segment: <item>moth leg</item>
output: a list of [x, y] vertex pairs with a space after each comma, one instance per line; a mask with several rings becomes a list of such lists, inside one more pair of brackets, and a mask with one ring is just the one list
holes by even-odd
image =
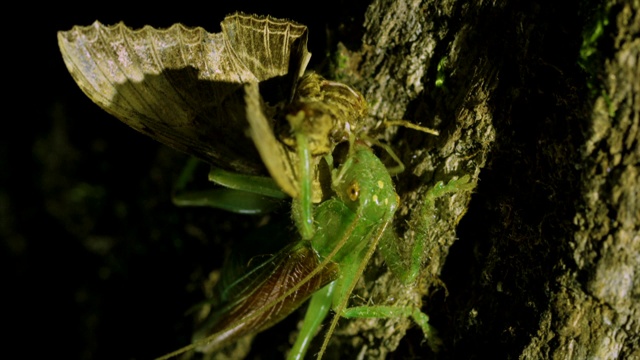
[[335, 289], [336, 281], [333, 282], [316, 292], [311, 299], [303, 321], [303, 324], [294, 344], [287, 357], [288, 360], [300, 360], [304, 359], [307, 351], [312, 340], [316, 335], [323, 322], [332, 306], [332, 300]]
[[[385, 127], [400, 126], [429, 134], [436, 136], [439, 136], [439, 131], [426, 127], [418, 125], [406, 120], [384, 120], [386, 121], [378, 122], [377, 126], [384, 125]], [[404, 171], [405, 167], [400, 159], [390, 146], [379, 141], [374, 139], [369, 139], [367, 140], [382, 148], [390, 155], [397, 165], [393, 167], [387, 169], [390, 175], [395, 175]]]
[[411, 129], [437, 136], [439, 135], [439, 131], [426, 127], [418, 125], [406, 120], [387, 120], [382, 123], [386, 127], [396, 126], [400, 126]]
[[246, 214], [260, 214], [269, 212], [282, 204], [282, 199], [286, 199], [287, 195], [281, 192], [273, 180], [265, 177], [241, 175], [213, 168], [209, 175], [209, 180], [224, 186], [199, 190], [186, 190], [192, 180], [197, 168], [201, 164], [197, 159], [191, 158], [180, 175], [176, 184], [172, 200], [176, 206], [203, 206], [217, 208], [232, 212]]

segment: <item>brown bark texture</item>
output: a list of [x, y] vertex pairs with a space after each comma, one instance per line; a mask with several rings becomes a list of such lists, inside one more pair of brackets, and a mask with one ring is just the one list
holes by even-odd
[[[376, 1], [367, 9], [362, 47], [348, 55], [346, 81], [364, 90], [374, 117], [407, 119], [440, 129], [442, 133], [436, 139], [404, 129], [388, 136], [408, 166], [407, 172], [398, 176], [396, 183], [404, 205], [395, 225], [411, 243], [410, 215], [425, 188], [451, 174], [469, 174], [479, 183], [473, 193], [454, 196], [438, 203], [433, 230], [429, 232], [428, 259], [421, 282], [403, 301], [422, 302], [445, 346], [436, 355], [420, 344], [418, 331], [401, 341], [397, 337], [408, 324], [389, 321], [352, 330], [364, 338], [341, 347], [357, 346], [365, 358], [383, 358], [398, 346], [392, 358], [423, 358], [624, 359], [640, 359], [640, 130], [640, 3], [636, 1], [561, 3], [421, 1]], [[403, 293], [392, 283], [383, 283], [379, 279], [366, 285], [373, 302], [384, 301], [384, 293]], [[455, 227], [467, 204], [469, 208], [456, 231]]]

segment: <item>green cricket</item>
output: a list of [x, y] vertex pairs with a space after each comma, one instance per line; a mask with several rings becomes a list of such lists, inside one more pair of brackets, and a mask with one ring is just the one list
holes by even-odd
[[[178, 25], [166, 30], [148, 28], [134, 32], [121, 25], [106, 28], [99, 23], [59, 34], [59, 44], [69, 70], [84, 92], [100, 106], [134, 128], [164, 143], [205, 160], [213, 165], [209, 179], [224, 187], [208, 193], [179, 193], [174, 200], [179, 205], [212, 206], [243, 213], [262, 213], [289, 196], [293, 198], [292, 213], [300, 235], [296, 241], [265, 261], [256, 264], [230, 284], [221, 285], [222, 301], [194, 336], [193, 343], [160, 358], [170, 358], [191, 350], [207, 352], [216, 351], [247, 334], [263, 331], [278, 322], [311, 298], [301, 331], [288, 355], [288, 359], [303, 359], [330, 310], [335, 314], [326, 332], [318, 358], [322, 358], [339, 318], [411, 318], [422, 330], [431, 345], [438, 342], [425, 314], [417, 307], [389, 306], [369, 306], [349, 307], [349, 298], [375, 250], [380, 249], [390, 269], [407, 285], [414, 283], [425, 261], [424, 238], [417, 240], [408, 254], [400, 251], [393, 221], [399, 201], [389, 171], [371, 149], [371, 145], [382, 145], [361, 132], [358, 122], [366, 115], [366, 103], [361, 94], [346, 85], [324, 79], [314, 74], [302, 75], [310, 55], [306, 51], [306, 27], [289, 21], [235, 13], [223, 21], [223, 34], [203, 34], [203, 29], [188, 29]], [[155, 49], [145, 42], [155, 42], [157, 37], [165, 37], [162, 43], [181, 44], [165, 52], [204, 51], [193, 38], [199, 39], [221, 64], [213, 64], [213, 68], [237, 73], [206, 72], [202, 69], [194, 75], [203, 57], [190, 54], [168, 69], [160, 69], [148, 59], [138, 59], [143, 65], [130, 69], [122, 62], [129, 42]], [[473, 189], [468, 175], [445, 183], [440, 182], [426, 194], [420, 212], [422, 221], [414, 225], [417, 233], [426, 233], [435, 199], [443, 195]], [[277, 92], [287, 94], [284, 101], [264, 99], [262, 85], [276, 79]], [[274, 51], [265, 45], [264, 54], [248, 53], [254, 43], [267, 44], [283, 51]], [[245, 128], [258, 151], [246, 154]], [[321, 168], [329, 170], [330, 185], [321, 186]], [[347, 155], [339, 156], [335, 151], [341, 144], [348, 145]], [[383, 146], [402, 168], [402, 164], [388, 147]], [[161, 98], [177, 90], [178, 94], [169, 100]], [[219, 138], [222, 132], [230, 137], [230, 142]], [[183, 189], [186, 179], [180, 178], [178, 188]], [[233, 83], [231, 87], [221, 87], [218, 82]], [[115, 70], [104, 65], [119, 62]], [[186, 33], [191, 41], [178, 40]], [[178, 83], [171, 83], [179, 76], [186, 76]], [[108, 33], [117, 34], [115, 39], [108, 40]], [[192, 94], [193, 89], [203, 90], [203, 94]], [[265, 167], [271, 177], [263, 177]], [[224, 59], [239, 54], [239, 59]], [[282, 59], [273, 55], [285, 53]]]
[[[416, 241], [409, 260], [399, 252], [393, 224], [394, 215], [398, 205], [398, 198], [387, 168], [374, 154], [369, 146], [353, 136], [349, 143], [349, 153], [343, 163], [332, 171], [332, 186], [334, 196], [318, 205], [313, 213], [318, 226], [311, 240], [301, 239], [242, 276], [230, 286], [219, 290], [228, 294], [223, 303], [216, 304], [219, 310], [210, 316], [214, 321], [200, 328], [194, 336], [194, 343], [160, 358], [167, 359], [194, 349], [206, 352], [212, 352], [245, 335], [267, 329], [295, 310], [311, 295], [311, 300], [300, 332], [294, 345], [288, 355], [288, 359], [304, 359], [312, 339], [316, 336], [330, 309], [336, 313], [328, 329], [318, 358], [321, 358], [339, 318], [379, 318], [402, 317], [410, 318], [419, 326], [431, 344], [439, 342], [428, 322], [428, 316], [415, 307], [381, 306], [348, 307], [348, 300], [367, 263], [379, 245], [391, 270], [407, 285], [414, 283], [424, 261], [424, 242]], [[470, 189], [469, 176], [445, 183], [440, 182], [425, 195], [423, 212], [428, 212], [435, 199], [446, 194]], [[423, 216], [424, 221], [417, 226], [417, 231], [427, 231], [429, 216]]]

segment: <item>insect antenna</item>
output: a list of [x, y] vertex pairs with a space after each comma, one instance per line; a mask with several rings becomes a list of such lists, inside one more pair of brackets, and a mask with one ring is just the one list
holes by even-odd
[[[438, 137], [439, 131], [426, 127], [418, 125], [406, 120], [386, 120], [381, 122], [383, 126], [387, 127], [396, 126], [400, 126], [408, 128], [433, 135]], [[375, 126], [379, 128], [379, 123]]]
[[[359, 138], [369, 143], [369, 144], [377, 146], [383, 149], [392, 159], [395, 162], [396, 166], [391, 167], [387, 167], [387, 171], [392, 175], [397, 175], [405, 170], [405, 166], [391, 146], [382, 142], [375, 137], [367, 134], [368, 133], [359, 134]], [[415, 124], [407, 120], [379, 120], [370, 132], [375, 134], [377, 130], [381, 129], [383, 127], [387, 128], [394, 126], [400, 126], [436, 136], [439, 136], [439, 131], [426, 127]]]

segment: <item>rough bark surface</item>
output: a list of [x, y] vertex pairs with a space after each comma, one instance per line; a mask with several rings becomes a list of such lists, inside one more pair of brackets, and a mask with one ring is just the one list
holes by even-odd
[[607, 4], [609, 52], [602, 55], [600, 92], [588, 109], [584, 122], [583, 143], [576, 149], [579, 192], [573, 201], [575, 212], [570, 238], [564, 239], [566, 256], [554, 281], [547, 308], [542, 310], [538, 332], [523, 352], [523, 358], [549, 358], [640, 359], [640, 196], [640, 36], [640, 3], [636, 2]]
[[[372, 303], [418, 304], [422, 301], [445, 345], [437, 355], [419, 341], [421, 333], [413, 331], [401, 342], [410, 321], [351, 321], [335, 336], [335, 342], [344, 341], [333, 355], [352, 354], [372, 358], [385, 358], [391, 350], [393, 358], [471, 358], [584, 359], [640, 358], [640, 171], [640, 7], [637, 1], [601, 3], [521, 4], [512, 2], [398, 1], [375, 1], [365, 13], [365, 35], [360, 49], [342, 54], [348, 58], [340, 76], [362, 90], [371, 105], [373, 118], [408, 119], [443, 131], [437, 138], [404, 129], [386, 135], [409, 168], [396, 181], [404, 205], [395, 224], [409, 245], [413, 240], [410, 225], [413, 212], [426, 188], [453, 175], [469, 174], [480, 183], [471, 198], [470, 207], [456, 234], [455, 227], [469, 202], [469, 194], [460, 194], [439, 202], [423, 277], [415, 287], [404, 287], [386, 276], [381, 258], [368, 272], [361, 296]], [[434, 85], [444, 78], [444, 86]]]
[[[408, 250], [415, 241], [427, 241], [427, 264], [417, 284], [403, 285], [388, 271], [381, 257], [376, 258], [369, 266], [360, 297], [370, 304], [384, 304], [421, 306], [423, 299], [427, 302], [426, 309], [436, 309], [430, 303], [434, 293], [442, 295], [446, 290], [439, 276], [451, 246], [456, 238], [455, 229], [469, 202], [470, 194], [463, 192], [438, 199], [434, 210], [432, 226], [420, 239], [411, 226], [419, 215], [416, 211], [428, 189], [439, 181], [446, 181], [469, 174], [475, 182], [495, 138], [489, 99], [496, 85], [495, 68], [461, 60], [466, 56], [476, 56], [466, 52], [479, 50], [463, 45], [474, 35], [470, 27], [449, 29], [456, 10], [454, 4], [438, 4], [418, 1], [408, 2], [378, 1], [369, 7], [365, 16], [365, 33], [361, 48], [351, 53], [347, 51], [341, 56], [347, 56], [346, 66], [338, 71], [338, 78], [361, 89], [369, 102], [372, 123], [383, 119], [404, 119], [440, 130], [441, 134], [436, 137], [409, 129], [392, 129], [386, 134], [395, 151], [399, 153], [407, 169], [396, 177], [397, 192], [401, 197], [402, 206], [395, 221], [397, 233], [402, 236], [402, 246]], [[344, 327], [333, 337], [334, 343], [349, 341], [341, 346], [336, 346], [329, 358], [342, 354], [375, 359], [385, 358], [399, 346], [408, 328], [415, 326], [407, 319], [387, 320], [357, 320], [343, 321]], [[412, 329], [413, 341], [404, 341], [404, 349], [394, 356], [425, 356], [429, 351], [419, 330]], [[435, 86], [439, 77], [438, 64], [446, 62], [444, 85]], [[471, 77], [460, 77], [456, 74], [475, 74]], [[479, 56], [480, 63], [485, 63], [487, 59]]]

